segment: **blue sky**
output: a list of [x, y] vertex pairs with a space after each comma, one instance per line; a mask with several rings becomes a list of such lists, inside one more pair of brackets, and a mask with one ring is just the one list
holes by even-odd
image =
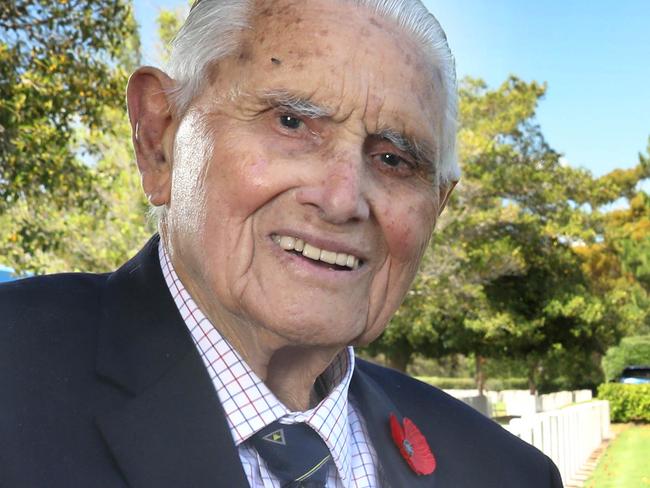
[[[538, 109], [538, 120], [547, 139], [554, 149], [564, 154], [569, 164], [588, 168], [598, 176], [614, 169], [634, 166], [638, 160], [637, 154], [645, 151], [650, 130], [650, 0], [622, 0], [616, 3], [602, 0], [545, 0], [537, 1], [507, 0], [424, 0], [427, 6], [443, 25], [456, 58], [459, 78], [467, 75], [483, 78], [494, 88], [512, 73], [528, 81], [535, 80], [548, 83], [548, 92]], [[136, 16], [141, 26], [144, 48], [144, 62], [157, 65], [155, 19], [159, 8], [182, 8], [188, 3], [184, 0], [135, 0]]]

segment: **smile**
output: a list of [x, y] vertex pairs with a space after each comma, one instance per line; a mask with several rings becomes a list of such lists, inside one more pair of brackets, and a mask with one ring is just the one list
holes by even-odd
[[360, 264], [359, 258], [349, 254], [332, 251], [319, 248], [308, 243], [301, 239], [289, 236], [283, 236], [275, 234], [271, 236], [273, 241], [286, 251], [294, 251], [309, 259], [350, 269], [357, 269]]

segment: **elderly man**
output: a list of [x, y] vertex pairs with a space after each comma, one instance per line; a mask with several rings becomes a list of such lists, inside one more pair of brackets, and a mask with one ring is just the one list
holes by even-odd
[[440, 26], [417, 0], [201, 0], [193, 8], [174, 45], [169, 73], [142, 67], [130, 79], [127, 95], [137, 161], [147, 198], [157, 209], [160, 231], [136, 257], [112, 274], [39, 277], [5, 286], [0, 293], [3, 322], [0, 333], [0, 477], [1, 487], [394, 487], [561, 487], [556, 468], [545, 456], [442, 392], [402, 375], [354, 358], [351, 346], [367, 344], [382, 332], [410, 285], [436, 221], [458, 176], [454, 155], [456, 101], [453, 61]]

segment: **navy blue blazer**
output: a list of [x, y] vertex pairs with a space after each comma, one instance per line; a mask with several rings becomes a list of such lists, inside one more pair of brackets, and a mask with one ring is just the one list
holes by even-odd
[[[216, 392], [164, 282], [157, 255], [157, 236], [136, 256], [113, 274], [66, 274], [37, 277], [0, 285], [0, 488], [218, 488], [236, 488], [248, 486]], [[562, 486], [557, 469], [547, 457], [480, 414], [437, 389], [389, 369], [358, 360], [349, 392], [360, 407], [379, 460], [384, 487], [489, 488], [546, 488]], [[437, 459], [437, 469], [429, 476], [416, 476], [407, 465], [390, 438], [389, 416], [392, 412], [412, 419], [426, 437]]]

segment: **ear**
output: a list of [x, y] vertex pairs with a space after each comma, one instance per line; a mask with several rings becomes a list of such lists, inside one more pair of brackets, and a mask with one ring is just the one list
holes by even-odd
[[132, 74], [129, 80], [127, 88], [127, 100], [129, 117], [132, 130], [132, 140], [135, 151], [138, 168], [141, 174], [142, 186], [151, 204], [158, 206], [168, 203], [170, 199], [171, 189], [171, 169], [174, 125], [172, 113], [166, 91], [173, 86], [174, 82], [163, 72], [153, 67], [141, 67]]
[[453, 190], [459, 182], [457, 181], [453, 181], [445, 185], [441, 185], [439, 199], [440, 203], [438, 211], [438, 215], [439, 217], [446, 206], [450, 196]]

